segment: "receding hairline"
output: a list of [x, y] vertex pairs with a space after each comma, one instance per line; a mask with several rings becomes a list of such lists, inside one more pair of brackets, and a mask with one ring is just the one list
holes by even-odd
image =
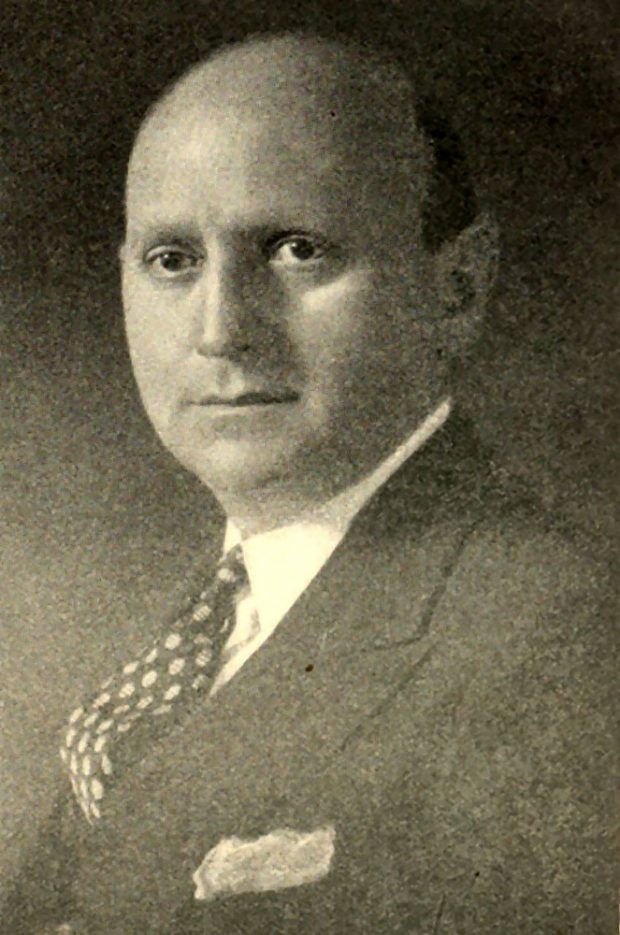
[[[193, 64], [174, 80], [152, 104], [141, 123], [132, 150], [129, 169], [151, 127], [161, 121], [166, 129], [167, 120], [178, 118], [174, 111], [176, 100], [189, 89], [205, 94], [205, 77], [215, 73], [215, 69], [233, 65], [241, 58], [258, 61], [272, 69], [278, 59], [286, 58], [285, 53], [303, 54], [307, 64], [321, 65], [312, 73], [316, 88], [329, 79], [335, 84], [347, 76], [350, 92], [355, 89], [359, 104], [365, 104], [368, 114], [376, 112], [394, 132], [382, 134], [391, 152], [415, 166], [411, 179], [418, 194], [424, 188], [422, 212], [424, 238], [428, 249], [435, 251], [474, 221], [480, 209], [461, 142], [439, 101], [431, 94], [419, 96], [409, 67], [394, 50], [348, 36], [325, 36], [318, 32], [304, 30], [256, 34], [222, 46]], [[260, 113], [260, 102], [253, 97], [254, 110]]]
[[136, 136], [133, 152], [151, 128], [166, 127], [168, 122], [178, 118], [178, 106], [197, 107], [248, 104], [260, 113], [262, 91], [267, 88], [273, 96], [289, 94], [292, 83], [303, 89], [306, 100], [317, 103], [320, 94], [328, 94], [351, 112], [358, 112], [377, 132], [383, 127], [383, 134], [393, 146], [401, 141], [412, 156], [415, 151], [419, 157], [430, 154], [424, 132], [417, 126], [415, 86], [403, 67], [387, 54], [346, 38], [328, 38], [309, 32], [286, 32], [270, 34], [259, 34], [222, 46], [192, 65], [169, 85], [148, 109]]

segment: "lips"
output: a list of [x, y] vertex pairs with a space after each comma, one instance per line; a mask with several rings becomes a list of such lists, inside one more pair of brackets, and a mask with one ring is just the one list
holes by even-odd
[[224, 406], [237, 407], [291, 403], [297, 401], [299, 397], [297, 393], [289, 390], [281, 390], [275, 391], [265, 390], [251, 391], [233, 396], [221, 394], [209, 394], [196, 401], [196, 405], [207, 406]]

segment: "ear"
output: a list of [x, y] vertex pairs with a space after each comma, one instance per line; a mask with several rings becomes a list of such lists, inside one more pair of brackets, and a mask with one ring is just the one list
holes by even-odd
[[485, 213], [479, 216], [453, 240], [441, 247], [435, 258], [435, 279], [438, 297], [437, 322], [441, 326], [443, 347], [450, 353], [457, 353], [468, 349], [478, 338], [486, 309], [488, 299], [496, 279], [499, 262], [499, 234], [497, 226], [491, 216]]

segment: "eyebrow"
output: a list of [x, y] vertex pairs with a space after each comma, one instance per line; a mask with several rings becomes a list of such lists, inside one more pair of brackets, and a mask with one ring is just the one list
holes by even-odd
[[156, 220], [151, 220], [145, 223], [133, 226], [128, 224], [126, 240], [127, 244], [131, 246], [141, 244], [145, 242], [157, 240], [159, 242], [192, 244], [202, 240], [202, 236], [195, 223], [179, 221], [172, 223], [168, 221], [160, 223]]
[[[172, 222], [166, 221], [159, 224], [156, 219], [128, 228], [126, 242], [129, 247], [151, 242], [178, 244], [190, 246], [203, 242], [203, 235], [194, 222]], [[328, 241], [338, 239], [336, 232], [330, 233], [321, 228], [298, 223], [299, 218], [276, 219], [266, 222], [251, 224], [246, 227], [240, 224], [236, 227], [237, 231], [256, 239], [268, 242], [284, 236], [310, 236], [320, 240]]]

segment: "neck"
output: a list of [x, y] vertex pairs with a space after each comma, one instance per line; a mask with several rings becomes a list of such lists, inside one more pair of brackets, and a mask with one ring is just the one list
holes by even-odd
[[338, 488], [322, 483], [307, 484], [293, 488], [282, 485], [281, 480], [250, 489], [218, 491], [216, 496], [227, 517], [239, 530], [244, 539], [296, 521], [315, 510], [338, 492]]
[[318, 515], [320, 509], [334, 505], [345, 496], [350, 502], [341, 502], [341, 509], [355, 513], [373, 493], [394, 472], [443, 425], [450, 412], [451, 402], [447, 396], [418, 426], [413, 433], [362, 469], [358, 464], [356, 471], [339, 465], [339, 469], [306, 474], [301, 484], [298, 479], [294, 486], [288, 486], [279, 478], [252, 490], [235, 491], [228, 490], [218, 497], [228, 518], [239, 530], [244, 538], [297, 521], [311, 514]]

